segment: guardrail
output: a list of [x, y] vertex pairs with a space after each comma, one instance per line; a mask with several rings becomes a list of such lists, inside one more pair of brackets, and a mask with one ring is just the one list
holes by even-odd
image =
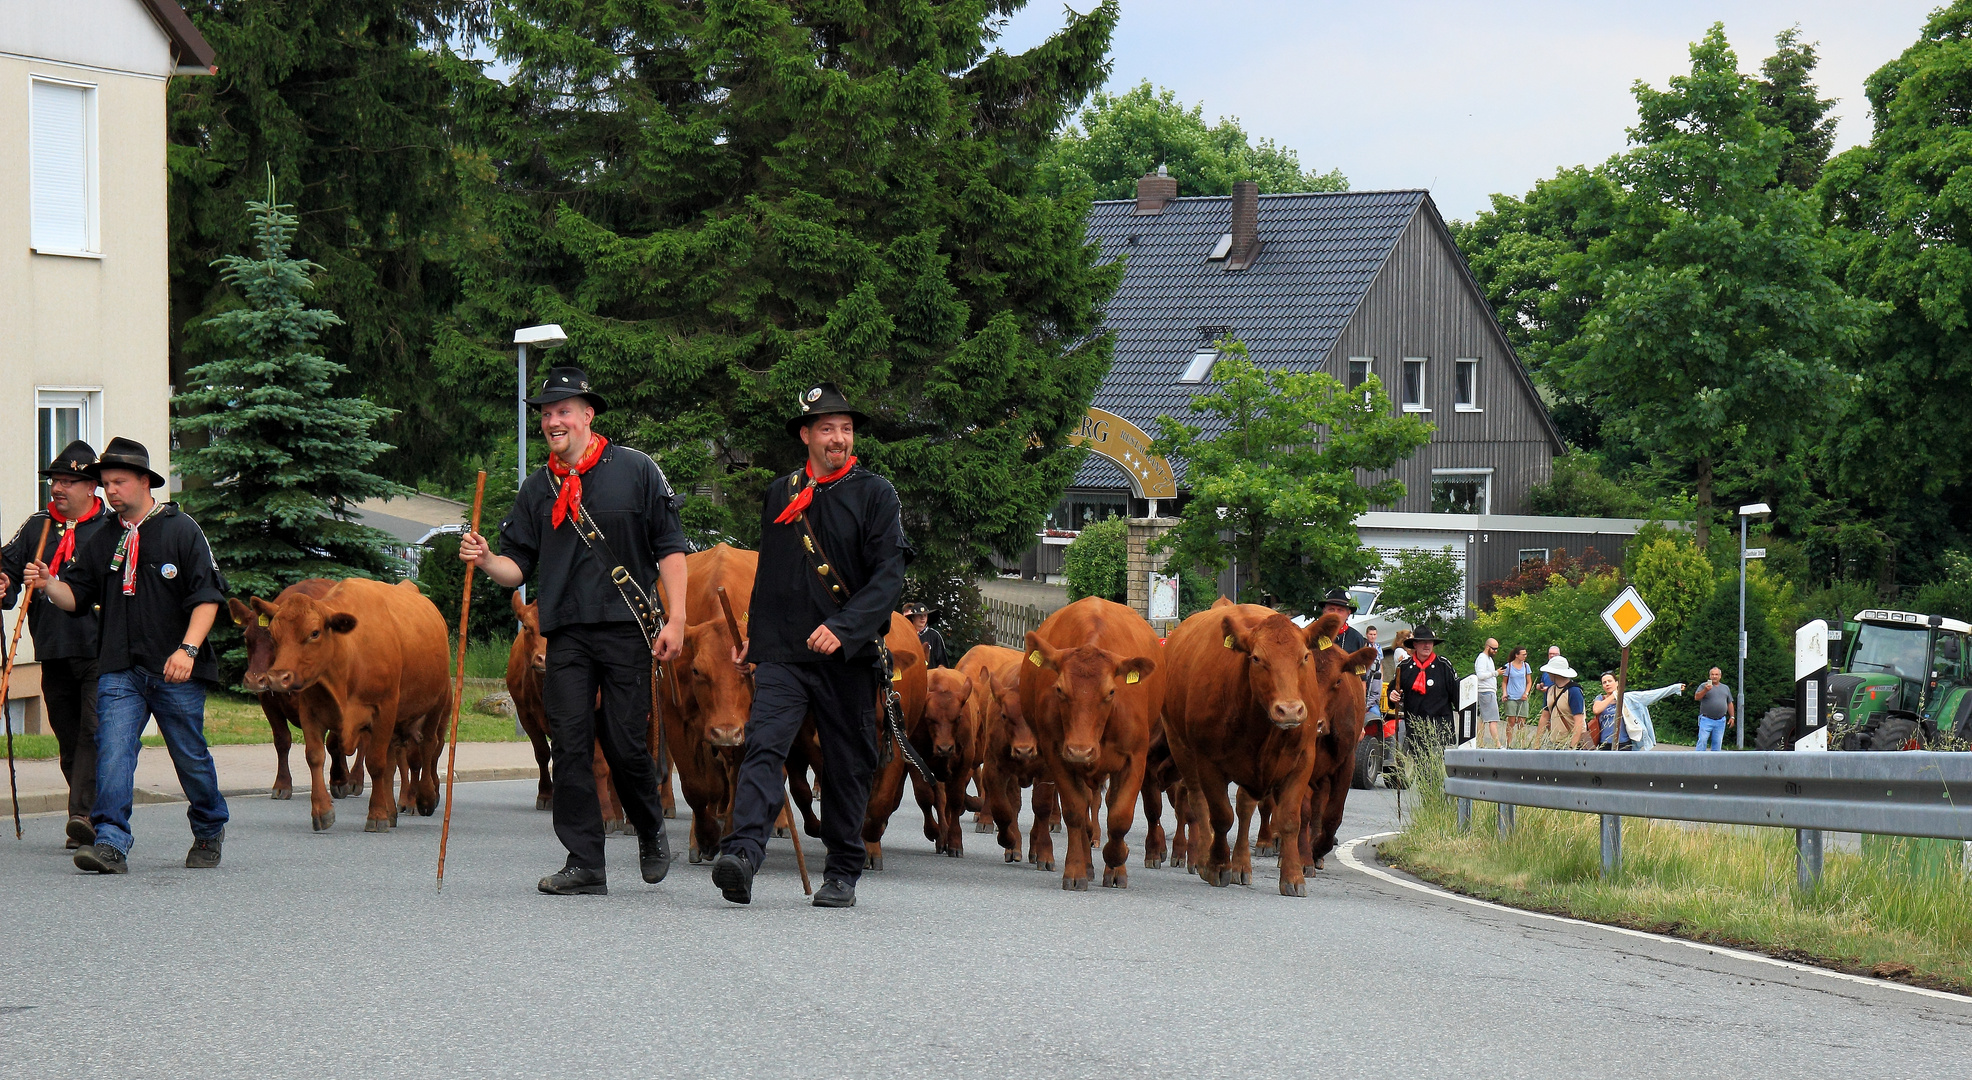
[[1456, 749], [1445, 752], [1445, 793], [1461, 799], [1461, 821], [1469, 820], [1469, 799], [1499, 803], [1502, 836], [1513, 829], [1512, 806], [1528, 806], [1602, 814], [1602, 858], [1606, 874], [1620, 868], [1621, 818], [1625, 816], [1797, 829], [1797, 870], [1801, 886], [1811, 888], [1821, 877], [1821, 832], [1827, 830], [1972, 841], [1972, 754], [1923, 752], [1863, 753], [1761, 752], [1725, 753]]

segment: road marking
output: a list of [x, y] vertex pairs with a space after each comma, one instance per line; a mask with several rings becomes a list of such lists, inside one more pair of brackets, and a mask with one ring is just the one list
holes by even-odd
[[1712, 954], [1853, 983], [1964, 1004], [1972, 999], [1962, 995], [1778, 959], [1773, 957], [1671, 936], [1517, 908], [1455, 893], [1428, 884], [1407, 880], [1359, 860], [1354, 853], [1355, 846], [1398, 835], [1394, 830], [1355, 838], [1338, 847], [1336, 853], [1345, 864], [1362, 873], [1400, 887], [1439, 898], [1522, 917], [1594, 929], [1627, 936], [1682, 946]]

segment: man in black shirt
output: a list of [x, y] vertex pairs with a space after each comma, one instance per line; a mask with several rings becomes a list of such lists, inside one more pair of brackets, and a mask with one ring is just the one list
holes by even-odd
[[50, 602], [62, 610], [100, 613], [97, 787], [93, 812], [94, 844], [77, 850], [74, 861], [80, 869], [107, 874], [127, 873], [134, 775], [146, 719], [155, 716], [190, 806], [188, 812], [194, 842], [184, 864], [191, 869], [217, 867], [229, 814], [203, 734], [206, 687], [220, 680], [214, 651], [206, 639], [227, 588], [202, 529], [173, 504], [156, 502], [151, 492], [166, 479], [150, 468], [147, 449], [130, 439], [112, 438], [97, 462], [85, 470], [101, 484], [117, 526], [102, 529], [80, 547], [57, 581], [42, 562], [29, 562], [23, 575], [30, 586], [45, 589]]
[[[569, 853], [563, 869], [539, 881], [539, 891], [559, 895], [607, 893], [603, 824], [596, 793], [592, 756], [599, 741], [626, 816], [639, 835], [639, 865], [644, 881], [655, 884], [667, 875], [670, 858], [649, 738], [651, 668], [680, 654], [686, 621], [686, 542], [676, 510], [682, 504], [653, 460], [638, 450], [612, 444], [592, 431], [593, 418], [608, 406], [577, 367], [551, 368], [541, 392], [527, 401], [541, 409], [541, 427], [550, 449], [549, 463], [526, 479], [500, 532], [503, 554], [492, 555], [483, 536], [467, 532], [458, 553], [504, 587], [517, 587], [538, 570], [538, 628], [549, 639], [542, 698], [552, 737], [554, 830]], [[655, 623], [645, 597], [661, 581], [669, 618], [660, 634], [638, 618], [640, 610]], [[620, 587], [612, 577], [618, 566], [628, 575]]]
[[[62, 772], [69, 785], [67, 847], [72, 850], [95, 841], [89, 816], [94, 804], [96, 767], [98, 620], [93, 612], [76, 615], [61, 612], [36, 592], [27, 611], [36, 659], [40, 663], [42, 695], [58, 745]], [[32, 547], [41, 539], [44, 522], [52, 522], [45, 549], [38, 554], [58, 578], [81, 545], [107, 526], [112, 514], [96, 495], [96, 480], [85, 471], [97, 458], [88, 443], [76, 439], [40, 475], [49, 479], [52, 498], [46, 510], [34, 513], [0, 555], [0, 589], [6, 609], [16, 605], [24, 565], [37, 556]]]
[[914, 602], [904, 605], [902, 612], [914, 627], [921, 643], [926, 649], [926, 665], [929, 669], [949, 666], [946, 647], [941, 632], [929, 625], [936, 612], [924, 604]]
[[1411, 638], [1411, 656], [1398, 666], [1393, 686], [1393, 699], [1398, 700], [1410, 734], [1438, 748], [1449, 745], [1456, 729], [1453, 721], [1458, 679], [1450, 663], [1434, 651], [1439, 639], [1427, 624], [1417, 628]]
[[755, 665], [755, 696], [747, 725], [730, 826], [713, 866], [712, 879], [729, 902], [750, 903], [752, 880], [763, 858], [768, 831], [783, 802], [785, 757], [806, 716], [815, 719], [823, 757], [821, 834], [828, 851], [823, 885], [812, 901], [818, 907], [851, 907], [865, 858], [861, 829], [877, 758], [875, 713], [878, 647], [902, 590], [906, 563], [914, 553], [903, 533], [899, 500], [890, 482], [860, 466], [852, 453], [856, 426], [868, 421], [829, 383], [803, 393], [798, 414], [785, 425], [808, 448], [805, 467], [772, 482], [764, 499], [760, 556], [751, 602], [750, 636], [733, 654], [735, 665]]

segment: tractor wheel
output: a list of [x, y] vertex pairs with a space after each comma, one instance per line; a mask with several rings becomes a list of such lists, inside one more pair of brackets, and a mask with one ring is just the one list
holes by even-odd
[[1352, 787], [1361, 790], [1370, 789], [1383, 768], [1385, 757], [1384, 741], [1377, 737], [1363, 737], [1356, 748], [1355, 764], [1352, 779]]
[[1905, 714], [1897, 714], [1885, 718], [1875, 732], [1870, 749], [1880, 751], [1898, 751], [1906, 749], [1924, 749], [1926, 741], [1924, 731], [1916, 717]]
[[1960, 743], [1972, 744], [1972, 693], [1967, 693], [1963, 697], [1952, 727], [1953, 734]]
[[1792, 707], [1775, 707], [1770, 709], [1760, 721], [1756, 737], [1756, 749], [1763, 751], [1783, 751], [1792, 749], [1792, 737], [1798, 711]]

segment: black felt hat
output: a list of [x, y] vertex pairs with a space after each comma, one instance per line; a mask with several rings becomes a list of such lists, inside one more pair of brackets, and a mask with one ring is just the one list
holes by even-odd
[[155, 488], [165, 485], [168, 480], [150, 467], [148, 449], [141, 443], [122, 437], [115, 437], [110, 440], [97, 460], [86, 467], [86, 474], [100, 483], [102, 471], [106, 468], [120, 468], [146, 473], [150, 479], [150, 487]]
[[799, 430], [814, 420], [826, 415], [848, 414], [858, 427], [868, 424], [869, 416], [854, 408], [834, 384], [823, 381], [800, 394], [798, 413], [786, 422], [786, 429], [791, 436], [796, 436]]
[[61, 451], [47, 467], [38, 471], [40, 476], [50, 478], [61, 476], [95, 480], [88, 468], [96, 463], [97, 456], [91, 445], [79, 439], [72, 442]]
[[598, 415], [607, 411], [606, 399], [592, 390], [589, 378], [582, 369], [574, 367], [553, 367], [547, 372], [541, 391], [525, 400], [527, 404], [537, 407], [574, 397], [581, 397], [589, 402]]
[[1358, 604], [1348, 590], [1340, 587], [1336, 587], [1329, 590], [1321, 602], [1325, 606], [1329, 604], [1337, 604], [1346, 606], [1352, 614], [1358, 610]]
[[1411, 642], [1424, 642], [1436, 644], [1442, 641], [1431, 629], [1429, 624], [1422, 624], [1412, 632]]
[[910, 602], [903, 605], [901, 611], [907, 618], [922, 614], [929, 619], [936, 619], [939, 613], [937, 609], [918, 602]]

